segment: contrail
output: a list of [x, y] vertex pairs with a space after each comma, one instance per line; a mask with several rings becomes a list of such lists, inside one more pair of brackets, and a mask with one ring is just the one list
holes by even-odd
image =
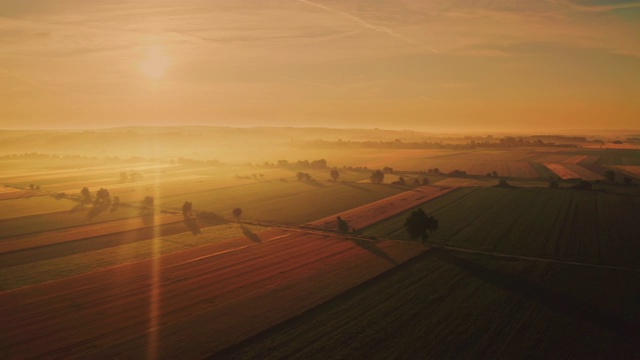
[[388, 27], [374, 25], [364, 20], [349, 13], [331, 8], [324, 5], [320, 4], [307, 0], [297, 0], [300, 2], [326, 11], [346, 17], [361, 25], [374, 31], [386, 34], [390, 36], [401, 40], [410, 44], [423, 47], [430, 51], [436, 53], [440, 53], [437, 50], [422, 44], [420, 44], [413, 40], [397, 33], [391, 29], [387, 28]]

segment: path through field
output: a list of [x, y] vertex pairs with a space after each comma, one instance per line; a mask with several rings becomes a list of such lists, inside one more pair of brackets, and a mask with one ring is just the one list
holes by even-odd
[[[0, 352], [11, 358], [53, 357], [58, 358], [198, 358], [225, 348], [309, 309], [426, 251], [427, 246], [414, 242], [388, 240], [376, 242], [324, 232], [299, 229], [272, 229], [255, 234], [246, 230], [245, 237], [232, 239], [42, 284], [20, 288], [0, 293], [0, 311], [3, 321], [3, 328], [0, 333]], [[367, 226], [452, 190], [444, 188], [426, 186], [345, 212], [341, 214], [358, 227]], [[333, 216], [313, 223], [324, 224], [335, 220]]]

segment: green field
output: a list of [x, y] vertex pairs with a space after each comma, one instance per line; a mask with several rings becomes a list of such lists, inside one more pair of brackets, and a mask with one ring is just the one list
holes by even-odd
[[[640, 197], [581, 190], [529, 188], [462, 188], [421, 206], [427, 213], [435, 216], [440, 222], [440, 229], [432, 234], [429, 241], [442, 244], [478, 250], [596, 264], [640, 268], [640, 223], [636, 220], [640, 211]], [[365, 235], [401, 239], [409, 239], [402, 225], [409, 213], [404, 213], [365, 229]]]
[[[52, 230], [62, 229], [91, 224], [99, 223], [140, 216], [140, 210], [136, 208], [125, 207], [121, 207], [112, 212], [108, 210], [91, 219], [88, 218], [89, 210], [91, 206], [86, 206], [82, 209], [77, 208], [82, 204], [75, 202], [69, 202], [74, 206], [62, 212], [40, 214], [0, 220], [0, 227], [2, 231], [0, 234], [0, 239]], [[4, 203], [5, 199], [0, 204]]]
[[164, 198], [160, 203], [165, 208], [178, 210], [185, 201], [192, 201], [194, 209], [209, 211], [225, 216], [230, 216], [233, 208], [240, 207], [243, 212], [243, 218], [258, 221], [295, 225], [301, 224], [315, 220], [387, 197], [411, 189], [406, 186], [379, 185], [367, 183], [359, 183], [339, 182], [333, 183], [325, 182], [309, 183], [294, 181], [271, 181], [251, 184]]
[[[202, 233], [196, 236], [189, 232], [155, 238], [97, 250], [91, 250], [91, 244], [86, 244], [83, 253], [57, 257], [41, 261], [36, 261], [16, 266], [6, 267], [0, 267], [0, 292], [20, 287], [63, 278], [107, 267], [132, 262], [208, 244], [227, 239], [244, 236], [238, 224], [222, 224], [222, 225], [201, 228]], [[266, 228], [259, 226], [243, 225], [252, 232], [258, 232]], [[15, 254], [0, 254], [0, 261], [6, 258]], [[22, 256], [29, 257], [30, 250], [22, 251]], [[55, 251], [48, 247], [48, 251]]]
[[24, 198], [0, 200], [0, 220], [53, 212], [68, 211], [78, 204], [73, 201], [65, 199], [57, 199], [47, 196], [33, 196]]
[[520, 260], [500, 260], [486, 255], [474, 255], [434, 249], [301, 315], [281, 324], [220, 353], [213, 355], [210, 359], [437, 359], [549, 359], [637, 359], [640, 355], [637, 321], [640, 314], [638, 273]]

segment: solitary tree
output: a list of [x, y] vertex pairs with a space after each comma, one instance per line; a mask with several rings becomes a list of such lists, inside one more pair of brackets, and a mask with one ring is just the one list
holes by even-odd
[[349, 228], [348, 223], [339, 216], [337, 216], [336, 220], [338, 231], [341, 233], [348, 233]]
[[375, 184], [380, 184], [383, 182], [384, 178], [384, 173], [380, 170], [375, 170], [370, 177], [370, 181]]
[[232, 214], [238, 221], [242, 213], [242, 209], [240, 208], [236, 208], [232, 210]]
[[331, 170], [330, 174], [331, 180], [335, 182], [340, 176], [340, 174], [338, 170], [334, 169], [332, 170]]
[[111, 200], [109, 191], [107, 189], [101, 188], [101, 189], [97, 191], [95, 200], [94, 201], [94, 206], [110, 206], [111, 204]]
[[412, 240], [416, 240], [421, 237], [423, 243], [428, 237], [428, 233], [438, 230], [438, 220], [432, 216], [428, 216], [421, 208], [416, 209], [410, 215], [405, 221], [404, 226]]
[[154, 206], [154, 198], [151, 196], [145, 196], [145, 197], [142, 202], [142, 205], [146, 207], [150, 208]]
[[87, 187], [83, 187], [81, 191], [81, 195], [82, 195], [84, 203], [85, 202], [90, 202], [91, 200], [91, 195], [89, 190]]
[[183, 216], [187, 217], [191, 215], [192, 207], [192, 203], [188, 201], [187, 201], [183, 204], [182, 209]]

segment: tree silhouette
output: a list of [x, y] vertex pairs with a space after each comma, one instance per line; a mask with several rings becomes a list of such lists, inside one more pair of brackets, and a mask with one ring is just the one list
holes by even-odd
[[81, 191], [81, 194], [83, 198], [83, 202], [91, 202], [91, 195], [89, 190], [87, 187], [83, 187]]
[[380, 170], [375, 170], [370, 177], [370, 181], [375, 184], [380, 184], [383, 182], [384, 178], [384, 173]]
[[182, 208], [182, 212], [184, 217], [188, 217], [191, 216], [192, 207], [192, 203], [188, 201], [187, 201], [183, 204]]
[[340, 176], [340, 174], [338, 170], [334, 169], [332, 170], [331, 170], [330, 174], [331, 180], [335, 182]]
[[242, 214], [242, 209], [240, 208], [236, 208], [232, 210], [232, 214], [238, 221]]
[[421, 237], [423, 243], [428, 237], [428, 233], [438, 230], [438, 220], [432, 216], [428, 216], [420, 207], [416, 210], [412, 211], [408, 218], [405, 221], [404, 226], [412, 240], [416, 240]]
[[339, 216], [336, 219], [338, 231], [341, 233], [348, 233], [349, 228], [348, 223]]

